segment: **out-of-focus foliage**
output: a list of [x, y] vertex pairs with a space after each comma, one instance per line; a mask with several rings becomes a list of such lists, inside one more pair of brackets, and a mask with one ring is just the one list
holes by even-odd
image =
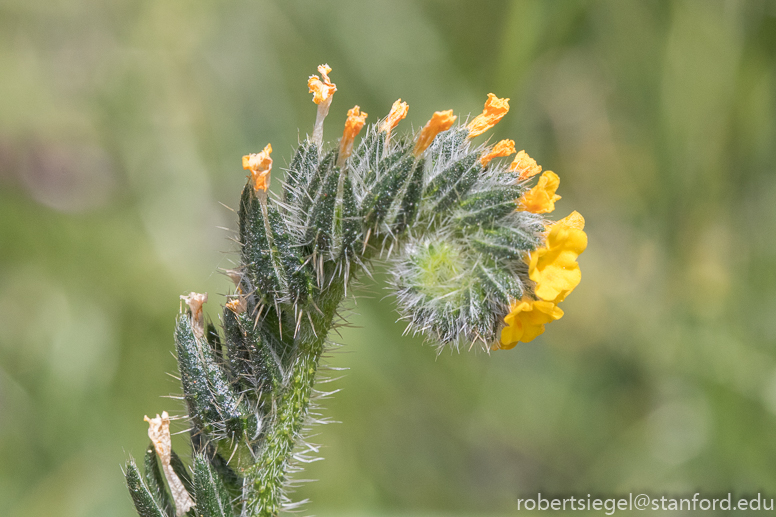
[[236, 217], [218, 202], [235, 207], [244, 178], [239, 158], [272, 142], [278, 165], [316, 117], [305, 80], [322, 61], [330, 63], [338, 90], [327, 123], [327, 141], [338, 138], [347, 109], [358, 103], [375, 121], [400, 97], [410, 103], [409, 122], [419, 127], [435, 109], [477, 114], [488, 91], [511, 98], [512, 109], [492, 138], [510, 138], [562, 178], [556, 215], [577, 209], [586, 216], [590, 247], [580, 259], [584, 280], [564, 304], [565, 316], [536, 341], [507, 352], [434, 356], [434, 349], [404, 336], [380, 291], [383, 279], [365, 280], [350, 328], [342, 329], [343, 353], [332, 354], [328, 364], [352, 369], [330, 386], [344, 390], [327, 402], [326, 416], [344, 423], [314, 429], [326, 460], [310, 466], [303, 477], [321, 480], [298, 489], [315, 514], [513, 514], [516, 497], [534, 492], [582, 493], [762, 491], [776, 496], [776, 24], [776, 4], [767, 1], [455, 2], [182, 1], [2, 0], [0, 15], [0, 516], [131, 516], [134, 512], [119, 469], [130, 451], [139, 457], [148, 445], [143, 414], [184, 411], [181, 403], [158, 396], [176, 392], [172, 335], [179, 294], [205, 287], [213, 316], [229, 281], [215, 270], [233, 263], [235, 246], [218, 226], [234, 227]]

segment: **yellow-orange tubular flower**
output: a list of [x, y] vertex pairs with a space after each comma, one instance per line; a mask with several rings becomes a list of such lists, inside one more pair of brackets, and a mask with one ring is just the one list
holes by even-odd
[[558, 304], [578, 285], [581, 279], [581, 272], [576, 259], [587, 247], [587, 236], [583, 230], [584, 226], [584, 219], [577, 211], [569, 216], [551, 225], [546, 238], [546, 243], [544, 247], [534, 250], [529, 257], [529, 278], [536, 283], [535, 292], [537, 296], [543, 300]]
[[326, 64], [318, 65], [318, 70], [322, 77], [322, 79], [315, 75], [311, 75], [308, 80], [308, 86], [310, 93], [313, 93], [313, 102], [319, 105], [329, 99], [337, 89], [335, 84], [330, 81], [328, 74], [333, 70]]
[[434, 113], [428, 123], [422, 129], [418, 137], [413, 153], [417, 157], [426, 150], [433, 141], [436, 136], [441, 132], [448, 130], [453, 124], [458, 117], [453, 114], [453, 110], [447, 110], [445, 111], [438, 111]]
[[253, 181], [254, 189], [257, 193], [260, 191], [266, 192], [269, 187], [270, 181], [270, 174], [272, 166], [272, 160], [270, 156], [272, 149], [271, 144], [268, 144], [260, 153], [250, 154], [242, 157], [242, 161], [243, 169], [251, 171], [251, 177]]
[[489, 152], [484, 153], [480, 160], [481, 164], [485, 167], [496, 157], [505, 157], [515, 153], [515, 141], [507, 139], [499, 141]]
[[328, 113], [333, 98], [333, 94], [337, 89], [335, 84], [331, 82], [328, 74], [333, 70], [326, 64], [318, 65], [318, 70], [321, 75], [321, 78], [315, 75], [310, 76], [308, 80], [308, 86], [310, 93], [313, 93], [313, 102], [317, 104], [317, 112], [316, 119], [311, 140], [319, 146], [322, 144], [323, 130], [323, 123]]
[[357, 105], [348, 111], [346, 123], [340, 143], [339, 155], [337, 162], [338, 166], [342, 166], [347, 158], [351, 155], [353, 146], [354, 140], [363, 127], [368, 114], [365, 112], [360, 112], [360, 107]]
[[497, 124], [509, 110], [509, 98], [499, 98], [490, 92], [482, 113], [473, 119], [467, 126], [469, 133], [468, 137], [471, 138], [478, 136], [485, 132]]
[[394, 102], [388, 115], [379, 125], [379, 131], [385, 132], [387, 133], [386, 138], [387, 139], [393, 129], [397, 126], [399, 122], [407, 116], [409, 107], [408, 104], [399, 99]]
[[519, 180], [525, 180], [541, 172], [542, 168], [541, 166], [537, 165], [536, 161], [529, 156], [524, 150], [519, 151], [509, 168], [510, 171], [519, 172]]
[[539, 179], [538, 183], [530, 190], [522, 195], [518, 202], [518, 210], [527, 211], [538, 214], [549, 213], [553, 211], [555, 207], [555, 202], [562, 198], [556, 192], [559, 186], [559, 178], [553, 171], [545, 171]]
[[494, 345], [492, 349], [512, 349], [519, 341], [530, 342], [545, 331], [544, 325], [561, 318], [564, 313], [555, 303], [541, 300], [535, 300], [525, 297], [520, 301], [513, 302], [510, 313], [503, 319], [506, 325], [502, 330], [500, 341]]

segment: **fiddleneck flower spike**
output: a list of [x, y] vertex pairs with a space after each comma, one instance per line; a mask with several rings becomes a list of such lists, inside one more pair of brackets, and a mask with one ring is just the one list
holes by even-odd
[[388, 115], [379, 125], [379, 131], [386, 132], [386, 142], [389, 140], [391, 131], [397, 126], [399, 122], [406, 117], [409, 108], [408, 104], [399, 99], [394, 102]]
[[267, 192], [270, 182], [270, 174], [272, 167], [272, 159], [270, 156], [272, 152], [271, 144], [267, 144], [263, 150], [259, 153], [251, 154], [243, 156], [242, 161], [243, 168], [250, 171], [255, 193], [260, 191]]
[[[357, 105], [350, 109], [340, 141], [323, 146], [323, 123], [337, 88], [330, 79], [331, 68], [323, 64], [307, 83], [317, 109], [315, 126], [295, 151], [276, 196], [269, 196], [272, 146], [243, 158], [243, 167], [250, 171], [239, 200], [237, 242], [240, 256], [233, 269], [224, 270], [236, 286], [225, 298], [220, 329], [205, 319], [203, 307], [208, 295], [192, 293], [180, 298], [189, 306], [177, 319], [174, 337], [187, 415], [184, 422], [194, 454], [191, 467], [185, 466], [171, 450], [168, 414], [148, 419], [153, 447], [147, 452], [145, 477], [129, 459], [125, 478], [139, 516], [173, 517], [176, 508], [179, 517], [196, 502], [195, 514], [273, 517], [298, 506], [287, 493], [294, 460], [309, 461], [297, 454], [314, 411], [318, 373], [355, 277], [370, 274], [371, 264], [384, 257], [401, 318], [409, 323], [407, 331], [422, 333], [441, 348], [481, 344], [492, 349], [508, 349], [541, 335], [546, 324], [564, 316], [558, 305], [581, 281], [577, 260], [587, 244], [583, 218], [576, 212], [554, 223], [545, 215], [554, 209], [559, 178], [548, 170], [531, 189], [527, 182], [542, 169], [522, 150], [512, 163], [494, 158], [512, 156], [516, 149], [511, 139], [479, 145], [471, 139], [492, 127], [508, 112], [508, 100], [489, 95], [483, 113], [459, 124], [452, 110], [436, 112], [414, 135], [392, 135], [409, 109], [399, 98], [384, 119], [365, 127], [366, 116]], [[353, 141], [363, 131], [358, 147]]]
[[490, 92], [482, 113], [474, 118], [467, 126], [469, 130], [469, 138], [473, 138], [482, 134], [497, 124], [509, 110], [509, 98], [499, 98]]
[[322, 144], [323, 130], [323, 123], [328, 113], [333, 98], [333, 94], [337, 89], [335, 84], [331, 82], [328, 74], [333, 70], [326, 64], [318, 65], [318, 70], [321, 75], [321, 78], [315, 75], [309, 76], [308, 83], [309, 92], [313, 94], [313, 101], [318, 107], [315, 125], [313, 130], [312, 141], [320, 146]]
[[524, 150], [520, 150], [517, 154], [510, 166], [508, 170], [519, 173], [519, 180], [526, 180], [542, 171], [542, 167], [538, 165], [536, 161], [529, 156]]
[[337, 162], [338, 166], [342, 166], [351, 154], [355, 137], [356, 137], [363, 127], [368, 114], [365, 112], [360, 112], [360, 107], [357, 105], [348, 111], [346, 123], [340, 143], [339, 156]]
[[562, 198], [555, 193], [559, 186], [559, 177], [552, 171], [545, 171], [539, 179], [538, 183], [530, 190], [524, 193], [518, 201], [518, 210], [528, 211], [534, 213], [540, 214], [553, 212], [555, 206], [555, 202]]
[[483, 156], [479, 159], [484, 168], [496, 157], [505, 157], [515, 153], [515, 141], [506, 139], [508, 140], [500, 140], [491, 150], [483, 154]]
[[457, 118], [453, 113], [453, 109], [444, 111], [438, 111], [434, 113], [428, 123], [422, 129], [417, 139], [413, 153], [416, 157], [424, 152], [429, 146], [437, 135], [441, 132], [448, 130], [453, 124]]

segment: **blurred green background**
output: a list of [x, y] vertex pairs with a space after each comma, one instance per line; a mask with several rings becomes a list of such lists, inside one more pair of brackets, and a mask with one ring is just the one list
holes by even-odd
[[435, 109], [478, 114], [488, 92], [511, 98], [511, 111], [491, 135], [510, 139], [562, 179], [557, 217], [578, 209], [587, 219], [589, 247], [580, 259], [584, 280], [564, 304], [565, 316], [536, 341], [507, 352], [441, 354], [417, 338], [403, 337], [380, 274], [365, 280], [340, 348], [327, 362], [351, 369], [329, 387], [343, 390], [326, 403], [325, 417], [342, 422], [313, 429], [324, 458], [298, 477], [319, 479], [298, 489], [295, 498], [311, 498], [306, 515], [515, 515], [516, 498], [541, 493], [582, 494], [763, 492], [776, 498], [776, 1], [365, 1], [0, 0], [0, 516], [134, 516], [120, 468], [129, 455], [142, 456], [147, 439], [143, 414], [182, 413], [181, 402], [159, 397], [178, 393], [172, 336], [179, 295], [192, 290], [210, 292], [209, 313], [216, 318], [230, 281], [216, 271], [236, 258], [230, 232], [236, 215], [219, 203], [235, 207], [245, 176], [239, 158], [272, 142], [277, 172], [287, 162], [299, 136], [310, 131], [316, 114], [305, 81], [319, 63], [329, 62], [337, 88], [326, 131], [327, 140], [338, 138], [347, 109], [358, 103], [375, 122], [399, 96], [412, 107], [402, 129], [423, 124]]

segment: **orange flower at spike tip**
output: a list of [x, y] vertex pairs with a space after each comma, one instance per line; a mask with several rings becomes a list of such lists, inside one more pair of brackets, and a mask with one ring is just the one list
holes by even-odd
[[496, 157], [506, 157], [516, 152], [515, 148], [515, 144], [513, 140], [501, 140], [488, 152], [484, 154], [480, 159], [481, 164], [485, 167]]
[[399, 122], [406, 117], [409, 107], [407, 103], [399, 99], [394, 102], [388, 115], [379, 125], [379, 130], [384, 132], [389, 133], [396, 127]]
[[341, 166], [350, 155], [352, 151], [354, 140], [363, 127], [368, 114], [365, 112], [360, 112], [360, 107], [357, 105], [348, 111], [346, 123], [340, 143], [340, 148], [338, 160], [338, 165]]
[[521, 301], [512, 303], [510, 312], [504, 319], [506, 326], [502, 329], [500, 341], [492, 346], [492, 349], [512, 349], [519, 341], [530, 342], [545, 331], [544, 325], [559, 319], [564, 315], [563, 311], [550, 301], [535, 300], [525, 297]]
[[509, 170], [520, 173], [519, 180], [525, 180], [543, 171], [541, 166], [537, 165], [536, 161], [529, 156], [524, 150], [520, 150], [510, 166]]
[[553, 171], [545, 171], [539, 179], [538, 183], [518, 200], [518, 210], [526, 211], [539, 214], [552, 212], [555, 207], [555, 201], [561, 199], [561, 196], [554, 194], [559, 186], [559, 178]]
[[313, 94], [313, 102], [320, 104], [330, 98], [337, 89], [335, 84], [330, 81], [328, 74], [332, 69], [326, 64], [318, 66], [318, 70], [322, 77], [322, 79], [315, 75], [309, 76], [308, 83], [309, 92]]
[[467, 126], [469, 133], [468, 137], [471, 138], [478, 136], [485, 132], [497, 124], [509, 110], [509, 98], [499, 98], [490, 92], [482, 113], [473, 119]]
[[254, 189], [257, 193], [259, 190], [266, 192], [269, 187], [270, 179], [270, 174], [272, 166], [272, 160], [270, 156], [272, 149], [271, 144], [267, 144], [267, 146], [259, 153], [243, 156], [242, 161], [243, 169], [251, 171], [252, 178], [254, 185]]
[[581, 280], [581, 272], [577, 262], [578, 256], [587, 248], [587, 235], [579, 226], [584, 224], [584, 220], [581, 215], [574, 213], [572, 215], [551, 225], [544, 247], [534, 250], [529, 257], [529, 278], [536, 282], [535, 293], [540, 298], [557, 304], [564, 300], [575, 288]]
[[427, 149], [437, 135], [441, 132], [448, 130], [453, 124], [458, 117], [453, 114], [453, 110], [447, 110], [445, 111], [439, 111], [435, 112], [430, 120], [422, 129], [418, 137], [413, 153], [416, 156], [418, 156]]

